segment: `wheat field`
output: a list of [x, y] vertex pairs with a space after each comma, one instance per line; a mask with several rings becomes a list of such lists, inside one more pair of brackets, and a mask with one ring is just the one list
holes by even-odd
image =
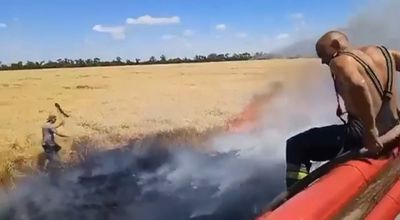
[[308, 59], [253, 61], [191, 64], [109, 67], [10, 71], [0, 72], [0, 173], [2, 183], [7, 184], [19, 175], [34, 170], [37, 158], [41, 151], [41, 127], [49, 113], [57, 114], [54, 102], [60, 103], [63, 109], [72, 116], [65, 119], [65, 124], [59, 131], [71, 137], [56, 139], [63, 147], [61, 154], [66, 161], [73, 152], [71, 147], [74, 143], [85, 140], [107, 148], [117, 147], [124, 141], [147, 134], [176, 129], [192, 128], [200, 132], [216, 127], [222, 126], [230, 119], [239, 114], [255, 95], [264, 93], [274, 83], [280, 83], [287, 88], [294, 88], [301, 79], [309, 73], [311, 67], [319, 68], [316, 60]]

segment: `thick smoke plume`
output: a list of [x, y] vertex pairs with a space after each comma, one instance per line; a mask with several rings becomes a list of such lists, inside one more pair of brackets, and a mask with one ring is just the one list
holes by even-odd
[[385, 0], [383, 1], [371, 1], [366, 9], [356, 16], [351, 18], [347, 26], [344, 30], [348, 33], [352, 41], [357, 44], [372, 44], [385, 45], [392, 48], [400, 49], [400, 30], [397, 22], [399, 18], [400, 2], [396, 0]]
[[[390, 48], [396, 49], [400, 49], [400, 31], [398, 23], [400, 6], [400, 1], [394, 0], [383, 0], [381, 1], [366, 1], [365, 7], [361, 9], [361, 12], [356, 14], [349, 19], [347, 23], [338, 28], [331, 28], [341, 30], [347, 33], [352, 43], [356, 45], [384, 45]], [[288, 56], [316, 56], [314, 46], [316, 41], [322, 33], [318, 33], [315, 37], [307, 39], [303, 39], [283, 49], [277, 52]], [[324, 32], [331, 30], [327, 29]]]

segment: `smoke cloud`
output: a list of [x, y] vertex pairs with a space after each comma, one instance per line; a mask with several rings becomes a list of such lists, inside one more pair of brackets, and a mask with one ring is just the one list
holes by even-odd
[[358, 15], [350, 19], [350, 20], [347, 26], [344, 30], [348, 33], [351, 40], [358, 44], [382, 44], [392, 48], [400, 49], [400, 30], [396, 21], [397, 21], [399, 17], [398, 12], [400, 8], [400, 2], [395, 0], [386, 0], [382, 1], [371, 1], [368, 7]]
[[[396, 21], [400, 18], [398, 12], [400, 8], [400, 2], [396, 0], [383, 0], [381, 1], [367, 1], [366, 7], [361, 10], [361, 12], [350, 18], [347, 23], [340, 28], [339, 29], [347, 33], [351, 41], [356, 45], [384, 45], [390, 48], [396, 49], [400, 49], [400, 30]], [[314, 46], [316, 41], [322, 33], [317, 33], [316, 37], [301, 40], [278, 51], [280, 53], [287, 56], [316, 56]], [[325, 32], [330, 30], [326, 29]]]

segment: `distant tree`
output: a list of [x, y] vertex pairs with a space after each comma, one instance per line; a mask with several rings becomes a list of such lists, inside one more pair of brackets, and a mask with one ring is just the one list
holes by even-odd
[[160, 58], [160, 62], [162, 63], [166, 63], [167, 60], [165, 55], [161, 55]]
[[27, 61], [27, 62], [24, 67], [26, 69], [32, 69], [39, 68], [35, 65], [37, 64], [31, 61]]
[[208, 55], [207, 58], [208, 61], [216, 61], [217, 59], [217, 54], [216, 53], [212, 53]]
[[217, 57], [217, 61], [224, 61], [225, 59], [225, 54], [218, 54]]
[[24, 62], [20, 61], [17, 63], [12, 63], [10, 67], [10, 68], [14, 70], [23, 69], [23, 63]]
[[201, 55], [197, 55], [194, 57], [194, 61], [197, 62], [202, 62], [207, 61], [207, 57]]
[[93, 59], [93, 63], [96, 65], [100, 64], [101, 61], [99, 57], [98, 59], [97, 57]]
[[123, 62], [122, 63], [122, 58], [118, 56], [117, 58], [116, 56], [116, 63], [118, 64], [122, 64]]
[[94, 61], [91, 59], [86, 59], [85, 63], [87, 67], [88, 66], [94, 66]]
[[149, 59], [149, 63], [153, 63], [157, 62], [156, 58], [153, 56], [152, 55]]
[[66, 58], [64, 58], [64, 62], [63, 60], [65, 66], [68, 67], [70, 67], [74, 65], [74, 61], [70, 59]]
[[75, 62], [76, 66], [81, 67], [85, 67], [86, 65], [85, 61], [82, 59], [79, 59], [75, 60]]
[[[104, 66], [123, 65], [125, 64], [130, 65], [140, 64], [141, 63], [146, 64], [169, 63], [185, 63], [198, 62], [223, 61], [238, 60], [261, 59], [266, 59], [280, 57], [279, 55], [275, 54], [265, 53], [261, 52], [257, 52], [253, 55], [247, 53], [237, 53], [231, 54], [227, 53], [221, 54], [212, 53], [207, 56], [197, 55], [192, 58], [186, 58], [188, 57], [181, 58], [180, 57], [167, 59], [166, 55], [161, 55], [158, 61], [155, 56], [151, 56], [148, 61], [141, 62], [141, 59], [137, 59], [137, 58], [133, 61], [128, 59], [123, 61], [121, 57], [116, 57], [115, 60], [109, 61], [102, 61], [96, 57], [92, 59], [76, 59], [74, 60], [66, 58], [62, 59], [58, 59], [55, 61], [42, 61], [38, 62], [28, 61], [25, 64], [21, 61], [7, 65], [0, 62], [0, 70], [32, 69], [43, 68], [76, 67]], [[299, 56], [292, 56], [291, 58], [296, 58]]]
[[251, 54], [246, 52], [247, 53], [242, 53], [242, 58], [245, 59], [250, 59], [251, 58]]
[[173, 59], [168, 59], [168, 61], [166, 62], [171, 63], [181, 63], [184, 61], [180, 58], [171, 58]]

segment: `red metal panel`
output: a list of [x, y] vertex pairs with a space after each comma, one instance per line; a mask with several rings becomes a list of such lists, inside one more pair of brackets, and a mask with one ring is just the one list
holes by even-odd
[[[346, 206], [351, 199], [359, 194], [369, 183], [388, 163], [393, 157], [379, 160], [367, 159], [360, 161], [350, 161], [339, 166], [323, 177], [317, 182], [292, 198], [271, 213], [266, 213], [258, 218], [260, 220], [286, 220], [284, 219], [293, 220], [299, 219], [304, 220], [314, 220], [330, 219]], [[395, 151], [397, 155], [397, 148]]]
[[391, 220], [395, 219], [398, 214], [399, 212], [400, 214], [400, 181], [398, 181], [371, 212], [367, 217], [366, 220]]
[[331, 173], [323, 178], [312, 186], [297, 195], [285, 203], [269, 215], [267, 219], [283, 219], [297, 220], [295, 219], [310, 220], [314, 219], [317, 220], [328, 219], [337, 212], [366, 185], [364, 177], [359, 170], [352, 166], [345, 165], [347, 166], [341, 166], [331, 171]]

